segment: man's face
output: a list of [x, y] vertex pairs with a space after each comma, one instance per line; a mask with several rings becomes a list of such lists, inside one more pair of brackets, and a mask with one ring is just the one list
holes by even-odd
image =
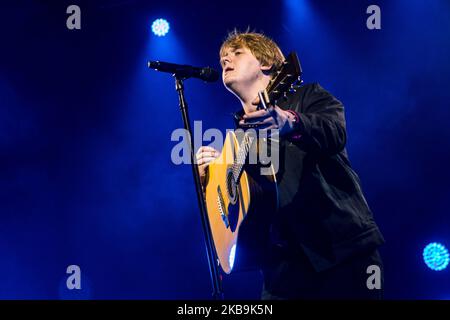
[[240, 48], [228, 48], [224, 51], [224, 55], [221, 57], [220, 61], [222, 68], [222, 79], [225, 86], [229, 90], [236, 93], [241, 88], [246, 88], [263, 75], [262, 74], [262, 70], [260, 62], [256, 58], [249, 49], [245, 47]]

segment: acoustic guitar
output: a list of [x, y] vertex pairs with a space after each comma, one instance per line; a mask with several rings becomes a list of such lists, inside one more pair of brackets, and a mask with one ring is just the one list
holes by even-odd
[[[238, 131], [228, 131], [220, 156], [210, 163], [207, 171], [205, 196], [207, 211], [218, 262], [225, 273], [255, 269], [260, 266], [268, 244], [270, 223], [272, 215], [276, 213], [278, 206], [278, 195], [276, 173], [271, 163], [267, 164], [249, 162], [248, 159], [259, 159], [258, 154], [261, 149], [261, 143], [276, 143], [275, 137], [260, 140], [254, 130], [241, 131], [238, 135]], [[301, 77], [301, 67], [296, 53], [290, 53], [265, 90], [259, 93], [262, 108], [276, 104], [279, 99], [286, 98], [298, 89], [302, 82]], [[264, 168], [264, 174], [260, 174]]]

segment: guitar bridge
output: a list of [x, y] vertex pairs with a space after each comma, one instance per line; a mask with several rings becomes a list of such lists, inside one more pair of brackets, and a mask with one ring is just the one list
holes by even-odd
[[225, 212], [225, 204], [223, 198], [222, 192], [220, 188], [220, 186], [218, 186], [217, 189], [217, 195], [218, 193], [217, 202], [218, 206], [221, 217], [227, 229], [228, 227], [229, 229], [230, 225], [229, 220], [227, 215]]

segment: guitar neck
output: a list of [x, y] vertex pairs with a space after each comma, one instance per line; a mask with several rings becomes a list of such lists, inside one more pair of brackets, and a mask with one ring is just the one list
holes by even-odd
[[243, 168], [246, 160], [249, 154], [249, 152], [256, 138], [251, 136], [249, 132], [245, 132], [243, 139], [239, 147], [238, 153], [236, 158], [235, 158], [232, 166], [233, 176], [234, 179], [237, 184], [243, 171]]

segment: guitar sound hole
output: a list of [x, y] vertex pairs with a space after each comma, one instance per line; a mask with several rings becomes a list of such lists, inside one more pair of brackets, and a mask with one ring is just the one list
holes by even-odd
[[227, 172], [227, 184], [226, 182], [228, 195], [230, 201], [227, 208], [227, 213], [228, 211], [227, 217], [229, 225], [230, 231], [234, 232], [236, 229], [239, 216], [238, 190], [238, 187], [234, 180], [233, 174], [231, 170]]
[[229, 199], [231, 204], [236, 204], [237, 200], [237, 187], [233, 177], [232, 171], [230, 169], [227, 174], [227, 191]]

